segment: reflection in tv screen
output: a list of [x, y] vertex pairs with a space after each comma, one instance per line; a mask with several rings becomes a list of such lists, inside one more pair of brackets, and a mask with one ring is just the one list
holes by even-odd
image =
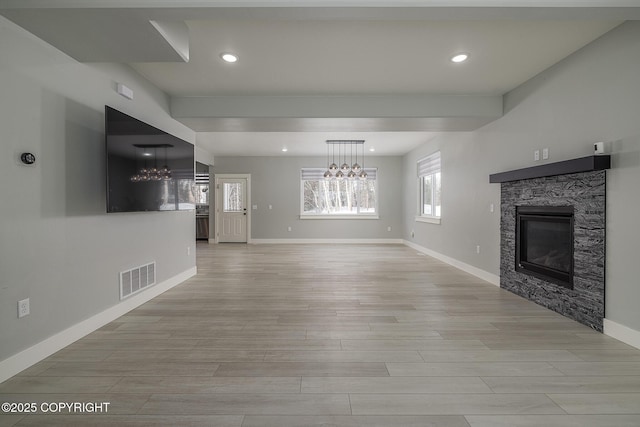
[[187, 142], [110, 107], [105, 105], [105, 122], [107, 165], [107, 212], [195, 210], [194, 145]]

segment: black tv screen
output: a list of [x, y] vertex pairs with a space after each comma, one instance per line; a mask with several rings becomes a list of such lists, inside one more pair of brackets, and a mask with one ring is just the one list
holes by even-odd
[[105, 123], [107, 166], [107, 212], [173, 211], [178, 210], [195, 210], [194, 146], [185, 141], [108, 106], [105, 106]]

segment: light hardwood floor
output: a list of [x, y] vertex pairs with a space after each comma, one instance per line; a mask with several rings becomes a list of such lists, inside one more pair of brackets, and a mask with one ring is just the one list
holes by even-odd
[[0, 385], [0, 402], [110, 402], [108, 414], [0, 416], [0, 426], [104, 426], [336, 426], [549, 427], [640, 426], [640, 351], [401, 245], [286, 245], [198, 244], [198, 275]]

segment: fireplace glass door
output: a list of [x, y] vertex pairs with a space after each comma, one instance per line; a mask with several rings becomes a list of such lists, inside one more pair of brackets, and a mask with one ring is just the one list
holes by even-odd
[[527, 206], [517, 208], [516, 253], [516, 270], [571, 289], [573, 288], [573, 207], [557, 207], [543, 206], [539, 207]]

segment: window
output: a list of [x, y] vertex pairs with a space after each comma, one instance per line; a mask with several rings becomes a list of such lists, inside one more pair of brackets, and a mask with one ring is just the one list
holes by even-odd
[[195, 190], [196, 196], [196, 205], [209, 205], [209, 173], [196, 173], [195, 177], [196, 181], [196, 186]]
[[225, 182], [223, 190], [223, 212], [242, 212], [244, 204], [243, 201], [242, 183], [237, 183]]
[[303, 168], [301, 172], [301, 217], [311, 218], [320, 216], [322, 217], [343, 218], [362, 217], [377, 218], [377, 169], [366, 168], [367, 180], [353, 179], [326, 179], [322, 176], [327, 169], [313, 168]]
[[441, 166], [440, 151], [433, 154], [422, 159], [417, 162], [417, 167], [419, 183], [419, 213], [418, 220], [425, 220], [428, 222], [434, 222], [438, 223], [441, 216]]

